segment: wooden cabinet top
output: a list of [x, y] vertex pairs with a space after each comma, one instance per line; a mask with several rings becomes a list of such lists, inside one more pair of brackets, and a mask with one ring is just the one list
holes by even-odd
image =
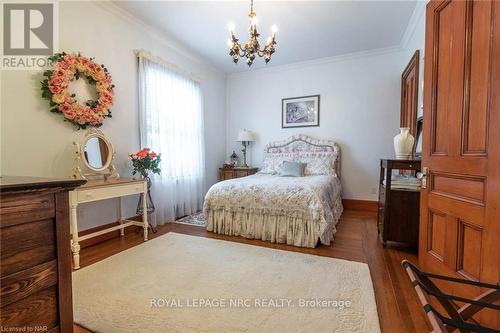
[[11, 192], [28, 190], [50, 188], [63, 188], [69, 190], [84, 184], [88, 181], [84, 180], [76, 179], [65, 179], [49, 178], [35, 177], [13, 176], [0, 176], [0, 192], [4, 193], [7, 192]]
[[242, 167], [224, 168], [220, 167], [219, 170], [223, 170], [232, 171], [230, 170], [239, 171], [255, 171], [259, 169], [256, 167], [247, 167], [249, 168]]
[[404, 160], [394, 159], [381, 159], [380, 162], [381, 167], [385, 168], [396, 169], [418, 170], [420, 170], [421, 166], [421, 160], [419, 159]]

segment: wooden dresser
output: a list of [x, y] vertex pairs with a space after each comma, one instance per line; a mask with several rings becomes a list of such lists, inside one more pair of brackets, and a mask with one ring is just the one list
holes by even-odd
[[219, 180], [221, 181], [230, 179], [243, 177], [255, 174], [258, 170], [258, 168], [246, 168], [237, 167], [233, 168], [219, 168]]
[[0, 269], [1, 286], [0, 299], [1, 306], [0, 327], [1, 332], [73, 332], [72, 293], [69, 210], [69, 200], [68, 191], [86, 182], [82, 180], [61, 180], [27, 177], [5, 177], [0, 177], [0, 254], [1, 258]]
[[382, 159], [380, 165], [379, 199], [378, 204], [378, 230], [379, 236], [384, 245], [389, 241], [404, 243], [417, 250], [419, 241], [419, 221], [420, 189], [396, 189], [391, 186], [393, 170], [410, 170], [414, 172], [420, 171], [421, 165], [421, 160], [406, 160]]

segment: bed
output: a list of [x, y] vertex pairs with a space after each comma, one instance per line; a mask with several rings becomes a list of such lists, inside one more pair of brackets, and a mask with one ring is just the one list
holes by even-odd
[[[340, 148], [336, 143], [326, 140], [317, 140], [304, 135], [297, 135], [286, 140], [268, 144], [265, 148], [263, 166], [257, 174], [251, 176], [223, 181], [212, 186], [207, 193], [204, 204], [204, 213], [207, 220], [207, 230], [215, 233], [249, 238], [304, 247], [314, 248], [319, 243], [329, 245], [334, 237], [338, 220], [342, 212], [340, 173]], [[283, 161], [298, 161], [306, 164], [305, 177], [280, 177], [280, 168]]]

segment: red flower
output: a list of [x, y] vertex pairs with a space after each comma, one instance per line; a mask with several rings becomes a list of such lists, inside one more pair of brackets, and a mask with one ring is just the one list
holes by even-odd
[[150, 158], [155, 158], [157, 156], [156, 153], [152, 152], [150, 153], [149, 154]]

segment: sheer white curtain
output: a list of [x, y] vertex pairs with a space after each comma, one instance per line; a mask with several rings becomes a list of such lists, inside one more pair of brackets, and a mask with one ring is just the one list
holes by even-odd
[[150, 148], [156, 152], [161, 153], [161, 174], [153, 177], [152, 193], [156, 211], [151, 221], [154, 225], [172, 221], [177, 217], [194, 213], [202, 208], [205, 183], [204, 150], [203, 109], [202, 95], [199, 83], [187, 75], [183, 74], [174, 67], [143, 52], [138, 52], [139, 66], [139, 90], [141, 146]]

